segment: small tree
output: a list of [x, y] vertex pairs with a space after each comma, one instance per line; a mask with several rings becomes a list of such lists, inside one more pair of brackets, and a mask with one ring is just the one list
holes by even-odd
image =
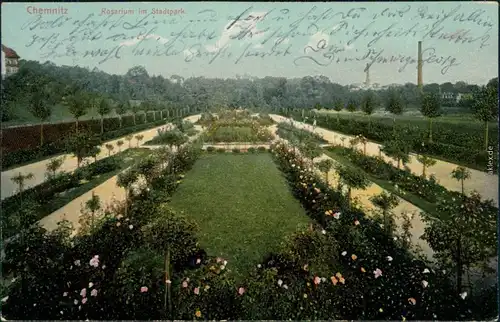
[[125, 216], [127, 215], [129, 203], [129, 199], [132, 192], [132, 185], [137, 181], [139, 173], [138, 172], [135, 168], [130, 168], [123, 172], [118, 175], [117, 180], [117, 186], [121, 187], [125, 189], [125, 200], [126, 198]]
[[485, 143], [484, 141], [486, 151], [489, 145], [488, 138], [488, 126], [489, 122], [496, 120], [498, 117], [498, 88], [494, 86], [483, 86], [477, 91], [473, 94], [473, 103], [472, 108], [474, 112], [475, 117], [480, 121], [484, 122], [485, 128]]
[[373, 204], [381, 210], [384, 224], [384, 228], [385, 232], [389, 239], [392, 238], [395, 228], [395, 222], [393, 216], [392, 209], [396, 207], [399, 203], [398, 198], [394, 194], [390, 193], [386, 193], [386, 191], [382, 191], [382, 193], [371, 197], [370, 200]]
[[409, 149], [407, 144], [401, 140], [397, 139], [392, 140], [384, 143], [382, 147], [381, 151], [394, 160], [397, 161], [397, 165], [398, 169], [401, 167], [401, 163], [405, 164], [409, 162]]
[[419, 155], [418, 154], [417, 159], [422, 165], [422, 177], [425, 178], [426, 178], [426, 169], [428, 169], [430, 167], [435, 165], [436, 164], [436, 160], [432, 158], [428, 157], [424, 155]]
[[343, 148], [344, 146], [344, 142], [346, 139], [346, 137], [342, 136], [340, 138], [342, 146]]
[[119, 102], [115, 108], [116, 113], [120, 116], [119, 117], [120, 128], [122, 128], [123, 124], [123, 115], [124, 115], [128, 112], [128, 108], [129, 106], [124, 102]]
[[101, 204], [100, 197], [92, 191], [92, 195], [91, 199], [90, 199], [85, 202], [85, 206], [80, 217], [79, 223], [81, 224], [80, 232], [84, 234], [93, 232], [95, 227], [95, 220], [96, 214], [101, 208]]
[[130, 110], [132, 112], [133, 116], [134, 127], [136, 124], [137, 126], [136, 120], [136, 116], [140, 109], [139, 105], [135, 104], [129, 104], [131, 103], [127, 100], [126, 104], [127, 108], [127, 110]]
[[52, 109], [50, 104], [48, 103], [46, 98], [43, 93], [38, 92], [33, 94], [30, 98], [28, 107], [31, 114], [37, 118], [40, 122], [40, 146], [42, 146], [44, 141], [44, 135], [43, 130], [44, 122], [48, 120], [52, 113]]
[[451, 177], [455, 179], [460, 182], [461, 182], [461, 192], [465, 197], [464, 186], [464, 181], [470, 178], [471, 174], [471, 172], [466, 168], [462, 166], [457, 166], [451, 173]]
[[371, 126], [371, 116], [375, 110], [376, 104], [375, 96], [374, 96], [373, 92], [369, 91], [368, 91], [363, 98], [362, 105], [361, 107], [363, 112], [369, 117], [369, 126]]
[[420, 112], [429, 119], [429, 142], [431, 143], [433, 142], [432, 137], [432, 127], [433, 119], [441, 115], [440, 108], [441, 110], [441, 103], [438, 94], [434, 93], [427, 93], [423, 95]]
[[368, 142], [367, 138], [361, 135], [361, 134], [359, 135], [358, 136], [358, 140], [362, 145], [363, 143], [363, 154], [366, 155], [366, 146]]
[[440, 219], [436, 218], [434, 214], [421, 213], [421, 218], [425, 224], [424, 233], [421, 238], [427, 241], [434, 252], [434, 258], [444, 267], [451, 265], [456, 271], [456, 283], [457, 293], [462, 292], [462, 278], [465, 270], [475, 266], [485, 268], [490, 259], [497, 254], [497, 234], [496, 230], [497, 220], [497, 211], [491, 201], [482, 202], [480, 194], [473, 192], [469, 198], [464, 198], [461, 202], [453, 203], [437, 201], [437, 213], [441, 214]]
[[125, 138], [129, 143], [129, 148], [131, 148], [131, 142], [133, 139], [133, 135], [129, 135]]
[[63, 103], [68, 106], [70, 112], [75, 119], [75, 127], [77, 133], [78, 131], [79, 119], [87, 113], [88, 107], [89, 99], [88, 95], [81, 92], [77, 92], [64, 98]]
[[394, 89], [390, 91], [388, 99], [386, 103], [385, 109], [393, 115], [393, 133], [395, 136], [396, 132], [396, 117], [397, 115], [401, 115], [403, 112], [403, 105], [401, 97], [398, 91]]
[[348, 112], [354, 113], [357, 109], [357, 105], [355, 101], [353, 100], [355, 99], [350, 99], [347, 104], [346, 108]]
[[101, 148], [97, 145], [92, 147], [89, 154], [94, 158], [94, 162], [97, 162], [97, 158], [100, 152], [101, 152]]
[[22, 194], [24, 190], [25, 186], [25, 182], [28, 180], [30, 180], [34, 179], [34, 177], [33, 173], [28, 173], [23, 175], [20, 171], [19, 173], [11, 178], [11, 181], [17, 184], [19, 193]]
[[343, 102], [339, 99], [336, 99], [334, 105], [334, 109], [337, 113], [336, 112], [337, 119], [337, 123], [340, 123], [339, 114], [342, 110], [344, 107], [344, 106]]
[[77, 167], [80, 167], [81, 162], [84, 158], [98, 154], [99, 152], [96, 153], [96, 149], [100, 142], [100, 138], [87, 131], [80, 131], [73, 134], [69, 136], [66, 142], [67, 152], [72, 153], [77, 159]]
[[351, 194], [353, 189], [365, 189], [369, 187], [371, 183], [367, 178], [364, 172], [354, 170], [349, 167], [339, 164], [335, 167], [339, 177], [339, 183], [348, 187], [347, 198], [349, 203], [349, 207], [351, 207], [352, 201]]
[[121, 148], [124, 144], [124, 141], [122, 140], [118, 140], [116, 144], [119, 150], [119, 152], [121, 152]]
[[334, 163], [332, 159], [325, 159], [316, 163], [316, 164], [318, 168], [325, 176], [325, 180], [328, 185], [329, 182], [328, 178], [329, 179], [328, 175], [334, 165]]
[[111, 106], [106, 98], [101, 98], [97, 107], [97, 111], [101, 118], [100, 121], [101, 130], [101, 134], [105, 133], [104, 132], [104, 116], [110, 113], [111, 109]]
[[55, 178], [58, 170], [60, 169], [64, 162], [65, 157], [61, 157], [59, 158], [55, 158], [51, 159], [47, 165], [46, 164], [47, 178], [50, 179]]
[[140, 141], [142, 141], [144, 137], [143, 135], [137, 135], [135, 136], [137, 143], [137, 148], [139, 145]]
[[322, 151], [318, 144], [317, 144], [311, 139], [307, 139], [299, 148], [300, 152], [307, 158], [310, 159], [311, 164], [314, 164], [313, 160], [315, 160], [313, 159], [322, 155]]
[[108, 143], [109, 144], [105, 144], [105, 146], [108, 151], [108, 157], [110, 156], [112, 151], [113, 151], [114, 147], [113, 145]]

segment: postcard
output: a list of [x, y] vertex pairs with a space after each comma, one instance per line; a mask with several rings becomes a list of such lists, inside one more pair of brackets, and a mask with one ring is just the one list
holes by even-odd
[[489, 320], [498, 318], [498, 47], [498, 2], [411, 2], [109, 2], [93, 3], [3, 2], [1, 14], [1, 185], [2, 277], [0, 318], [4, 320]]

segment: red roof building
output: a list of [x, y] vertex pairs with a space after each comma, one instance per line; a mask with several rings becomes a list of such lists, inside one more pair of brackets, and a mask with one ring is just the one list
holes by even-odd
[[20, 57], [14, 50], [2, 44], [2, 50], [5, 54], [5, 56], [6, 58], [19, 59]]
[[11, 75], [17, 73], [19, 65], [19, 60], [20, 56], [12, 49], [2, 44], [2, 77]]

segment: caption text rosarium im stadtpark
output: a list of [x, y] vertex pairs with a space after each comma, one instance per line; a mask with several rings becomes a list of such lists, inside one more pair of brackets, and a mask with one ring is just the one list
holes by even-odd
[[[138, 14], [145, 15], [149, 14], [158, 15], [178, 15], [185, 14], [185, 10], [183, 8], [177, 9], [156, 8], [150, 9], [115, 9], [101, 8], [98, 15], [131, 15]], [[68, 14], [68, 9], [61, 6], [57, 7], [26, 6], [26, 13], [34, 15], [64, 15]]]

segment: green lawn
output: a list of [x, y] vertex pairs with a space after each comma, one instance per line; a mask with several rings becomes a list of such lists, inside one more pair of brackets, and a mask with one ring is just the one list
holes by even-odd
[[277, 250], [281, 241], [296, 230], [299, 224], [306, 225], [310, 222], [299, 202], [291, 195], [287, 184], [268, 153], [256, 154], [228, 154], [209, 154], [203, 155], [186, 177], [172, 198], [171, 204], [174, 209], [183, 211], [197, 222], [200, 228], [199, 236], [201, 244], [209, 255], [220, 256], [228, 260], [228, 269], [232, 270], [235, 277], [243, 278], [248, 270], [270, 252]]

